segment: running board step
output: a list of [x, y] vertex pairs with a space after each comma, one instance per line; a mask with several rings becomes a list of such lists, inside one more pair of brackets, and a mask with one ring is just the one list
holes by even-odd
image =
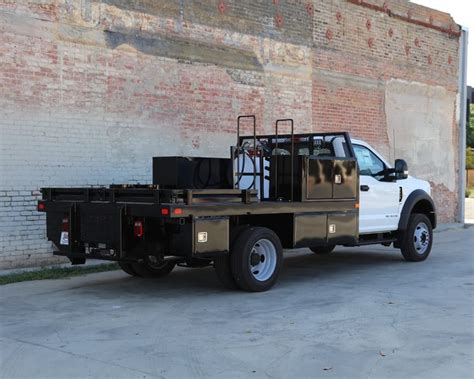
[[361, 246], [375, 244], [389, 244], [397, 241], [397, 239], [396, 238], [393, 238], [389, 239], [381, 239], [365, 240], [359, 241], [359, 243], [355, 246]]

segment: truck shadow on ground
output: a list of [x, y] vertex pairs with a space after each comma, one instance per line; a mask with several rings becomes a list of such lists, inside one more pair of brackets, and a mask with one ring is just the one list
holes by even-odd
[[[382, 251], [345, 250], [326, 255], [316, 255], [310, 252], [286, 252], [282, 270], [275, 288], [279, 288], [304, 282], [315, 281], [325, 282], [329, 281], [336, 281], [360, 275], [374, 276], [386, 272], [398, 271], [401, 265], [407, 265], [398, 250], [391, 250]], [[191, 293], [195, 294], [224, 293], [240, 292], [225, 288], [218, 280], [212, 267], [190, 269], [186, 268], [176, 269], [167, 277], [158, 279], [150, 279], [130, 277], [126, 274], [96, 281], [81, 287], [100, 286], [103, 294], [110, 291], [110, 297], [116, 292], [120, 292], [120, 296], [145, 294], [164, 296], [176, 296], [178, 291], [181, 295]]]

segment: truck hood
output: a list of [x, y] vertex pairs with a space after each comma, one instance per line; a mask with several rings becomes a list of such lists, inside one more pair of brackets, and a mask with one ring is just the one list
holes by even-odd
[[424, 190], [427, 194], [431, 196], [431, 187], [429, 182], [424, 180], [418, 179], [414, 177], [410, 176], [409, 175], [407, 179], [398, 181], [403, 188], [405, 192], [409, 192], [410, 193], [415, 190], [419, 189]]

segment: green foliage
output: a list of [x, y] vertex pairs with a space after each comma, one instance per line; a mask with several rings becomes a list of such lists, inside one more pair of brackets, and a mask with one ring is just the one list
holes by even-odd
[[466, 149], [466, 168], [474, 168], [474, 151], [472, 148], [468, 147]]
[[81, 267], [51, 268], [46, 268], [40, 270], [16, 273], [0, 276], [0, 285], [26, 281], [53, 279], [60, 279], [69, 277], [114, 270], [118, 270], [119, 266], [115, 263], [111, 264], [104, 264], [91, 266]]
[[474, 104], [470, 104], [470, 121], [469, 125], [466, 125], [466, 145], [471, 147], [474, 148]]
[[470, 104], [470, 126], [472, 130], [474, 127], [474, 103], [472, 104]]

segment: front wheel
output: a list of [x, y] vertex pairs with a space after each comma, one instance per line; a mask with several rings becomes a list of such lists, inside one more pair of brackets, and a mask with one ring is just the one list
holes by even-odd
[[407, 229], [402, 237], [401, 250], [403, 257], [408, 261], [416, 262], [425, 260], [430, 253], [433, 240], [433, 232], [431, 223], [427, 216], [423, 214], [414, 213], [410, 216]]
[[259, 292], [269, 290], [275, 283], [279, 274], [282, 264], [283, 256], [281, 243], [277, 235], [271, 229], [260, 227], [250, 227], [239, 235], [236, 240], [230, 255], [230, 265], [233, 277], [236, 283], [241, 289], [252, 292]]
[[158, 278], [163, 277], [169, 274], [173, 270], [175, 266], [175, 262], [165, 260], [161, 261], [156, 257], [152, 255], [148, 256], [145, 256], [145, 260], [132, 264], [133, 271], [139, 276], [147, 278]]

